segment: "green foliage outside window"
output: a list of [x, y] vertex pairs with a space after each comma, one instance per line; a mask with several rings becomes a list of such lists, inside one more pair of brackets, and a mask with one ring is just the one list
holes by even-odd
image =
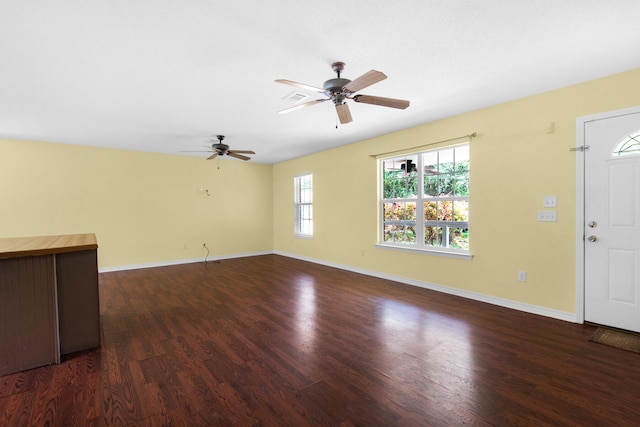
[[[469, 235], [468, 228], [469, 212], [468, 197], [470, 192], [468, 146], [463, 147], [423, 153], [420, 163], [415, 155], [383, 161], [383, 222], [383, 238], [385, 242], [416, 245], [419, 234], [424, 235], [424, 245], [454, 248], [469, 250]], [[423, 221], [418, 221], [417, 212], [418, 204], [422, 204]], [[416, 169], [417, 163], [421, 165], [422, 173]], [[424, 227], [420, 234], [416, 228], [420, 226]], [[456, 161], [457, 149], [461, 154]], [[420, 194], [420, 183], [424, 194]]]
[[[424, 194], [430, 196], [469, 196], [469, 160], [458, 163], [445, 163], [439, 165], [439, 170], [430, 169], [429, 166], [425, 166], [424, 183]], [[418, 192], [418, 173], [414, 172], [406, 173], [401, 170], [391, 170], [384, 171], [383, 186], [383, 199], [406, 198], [413, 198], [417, 196]]]

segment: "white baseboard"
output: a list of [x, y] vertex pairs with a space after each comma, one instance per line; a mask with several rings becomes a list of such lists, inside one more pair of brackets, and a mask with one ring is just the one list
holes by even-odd
[[[556, 319], [574, 323], [579, 323], [576, 313], [571, 313], [497, 297], [417, 280], [409, 278], [382, 273], [376, 271], [340, 264], [279, 251], [262, 251], [256, 252], [207, 257], [207, 262], [212, 262], [220, 260], [274, 254], [305, 261], [353, 272], [411, 285], [487, 303], [520, 311]], [[204, 262], [204, 257], [188, 259], [109, 267], [99, 269], [99, 273], [103, 273], [128, 270]]]
[[[159, 267], [192, 263], [205, 262], [205, 257], [200, 258], [196, 258], [177, 260], [156, 262], [139, 264], [125, 265], [111, 267], [99, 268], [99, 273], [103, 273], [138, 269]], [[215, 256], [210, 256], [206, 258], [206, 262], [213, 262], [226, 259], [249, 257], [253, 256], [273, 254], [273, 251], [263, 251], [259, 252], [256, 252]]]
[[506, 299], [478, 293], [416, 280], [409, 278], [382, 273], [375, 271], [315, 259], [279, 251], [274, 251], [275, 254], [349, 271], [411, 285], [436, 291], [466, 298], [520, 311], [552, 318], [574, 323], [579, 323], [576, 314]]

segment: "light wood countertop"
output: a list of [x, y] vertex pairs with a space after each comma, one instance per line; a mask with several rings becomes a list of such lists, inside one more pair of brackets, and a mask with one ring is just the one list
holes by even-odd
[[7, 238], [0, 238], [0, 259], [51, 254], [89, 250], [98, 248], [97, 242], [95, 234], [73, 234], [71, 235], [41, 236], [31, 237]]

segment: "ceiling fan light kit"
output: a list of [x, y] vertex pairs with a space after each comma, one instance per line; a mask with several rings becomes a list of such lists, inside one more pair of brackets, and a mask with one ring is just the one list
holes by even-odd
[[341, 74], [344, 69], [345, 63], [341, 62], [333, 62], [332, 67], [333, 71], [337, 74], [336, 78], [325, 81], [322, 88], [312, 86], [283, 79], [274, 80], [275, 82], [284, 84], [311, 91], [325, 94], [328, 98], [323, 98], [296, 105], [296, 106], [279, 111], [280, 115], [321, 103], [330, 100], [334, 103], [340, 123], [345, 124], [352, 121], [352, 117], [346, 100], [350, 99], [356, 102], [401, 109], [405, 109], [410, 105], [409, 101], [397, 99], [358, 94], [354, 94], [361, 90], [387, 78], [385, 74], [375, 70], [371, 70], [352, 81], [341, 77]]

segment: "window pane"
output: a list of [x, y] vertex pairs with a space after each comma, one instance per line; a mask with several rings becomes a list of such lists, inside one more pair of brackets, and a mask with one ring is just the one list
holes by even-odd
[[389, 242], [415, 244], [415, 226], [403, 225], [386, 225], [384, 228], [384, 241]]
[[468, 205], [468, 201], [464, 200], [465, 201], [454, 201], [453, 210], [453, 220], [459, 222], [468, 222], [469, 218], [469, 214], [468, 211], [469, 207]]
[[469, 176], [468, 172], [458, 172], [454, 175], [453, 190], [453, 195], [458, 196], [469, 196]]
[[392, 225], [386, 225], [384, 228], [384, 241], [387, 242], [393, 242], [397, 227]]
[[388, 202], [384, 202], [386, 203], [383, 203], [383, 217], [385, 221], [397, 219], [398, 218], [394, 218], [395, 213], [395, 209], [394, 207], [395, 203]]
[[469, 158], [470, 160], [469, 153], [469, 148], [468, 144], [463, 146], [457, 147], [455, 149], [455, 162], [458, 164], [466, 163], [467, 167], [467, 171], [468, 170]]
[[311, 220], [312, 218], [312, 205], [301, 205], [300, 208], [300, 218], [302, 221]]
[[417, 174], [414, 172], [407, 174], [396, 171], [386, 172], [384, 179], [384, 198], [413, 198], [417, 197]]
[[386, 202], [383, 204], [384, 214], [384, 219], [388, 221], [389, 220], [416, 220], [416, 202]]
[[442, 201], [437, 203], [437, 217], [438, 221], [452, 221], [453, 217], [452, 213], [453, 205], [453, 201]]
[[390, 180], [385, 171], [383, 178], [383, 193], [382, 198], [385, 199], [394, 198], [394, 194]]
[[451, 149], [447, 149], [439, 150], [438, 152], [439, 164], [441, 165], [449, 163], [453, 163], [454, 159], [454, 150], [452, 147]]
[[433, 172], [433, 175], [426, 172], [424, 178], [424, 191], [425, 195], [432, 196], [438, 196], [438, 177], [437, 172]]
[[401, 203], [384, 203], [384, 216], [385, 220], [401, 220], [403, 216], [403, 211]]
[[312, 205], [299, 205], [297, 215], [297, 232], [300, 234], [305, 234], [312, 235]]
[[636, 154], [640, 153], [640, 130], [639, 130], [628, 135], [619, 142], [613, 152], [613, 156], [617, 156], [631, 154]]
[[418, 188], [417, 157], [416, 155], [392, 159], [383, 161], [383, 198], [416, 198]]
[[413, 198], [417, 198], [418, 194], [418, 177], [416, 172], [413, 172], [407, 175], [406, 182], [406, 195], [402, 197]]
[[405, 219], [407, 220], [411, 220], [415, 221], [416, 219], [416, 205], [415, 201], [410, 203], [406, 203], [405, 206]]
[[296, 189], [295, 202], [298, 203], [312, 203], [312, 175], [303, 175], [295, 178]]
[[305, 189], [301, 191], [300, 203], [311, 203], [311, 201], [312, 193], [310, 189]]
[[399, 177], [397, 171], [389, 171], [385, 170], [383, 180], [383, 198], [388, 199], [392, 198], [396, 198], [396, 193], [397, 195], [399, 185], [398, 181]]
[[415, 230], [415, 226], [405, 226], [404, 229], [403, 239], [402, 242], [405, 243], [409, 243], [414, 244], [416, 240], [415, 241], [416, 235]]
[[469, 233], [467, 228], [449, 228], [449, 247], [459, 249], [463, 249], [468, 250], [469, 246]]
[[400, 167], [402, 171], [408, 174], [411, 173], [417, 173], [417, 155], [411, 155], [409, 156], [405, 156], [403, 160], [401, 160], [401, 164]]
[[[439, 176], [439, 187], [438, 196], [454, 196], [454, 189], [456, 181], [455, 180], [455, 174], [448, 172], [446, 173], [441, 173]], [[446, 164], [440, 166], [444, 166], [444, 169], [450, 170], [453, 164]]]
[[383, 217], [384, 221], [387, 221], [393, 219], [393, 211], [394, 211], [393, 207], [394, 203], [386, 202], [384, 203], [383, 204]]
[[422, 157], [425, 174], [429, 174], [433, 175], [437, 174], [438, 170], [438, 151], [432, 151], [423, 154]]
[[442, 230], [440, 227], [426, 226], [424, 234], [424, 244], [428, 246], [441, 246], [440, 242]]
[[437, 202], [433, 201], [426, 201], [428, 202], [424, 202], [424, 219], [428, 221], [435, 221], [437, 218]]
[[468, 249], [468, 229], [464, 228], [448, 227], [439, 227], [427, 226], [425, 229], [425, 245], [439, 247], [446, 247], [458, 249]]

